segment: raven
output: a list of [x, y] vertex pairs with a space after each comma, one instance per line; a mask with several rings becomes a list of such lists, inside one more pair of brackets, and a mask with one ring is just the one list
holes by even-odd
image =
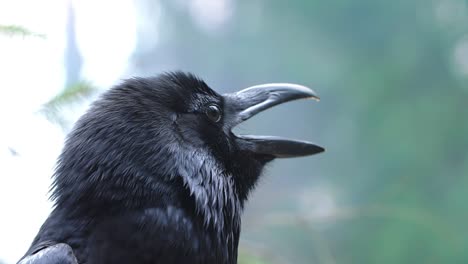
[[202, 80], [192, 74], [177, 71], [165, 73], [155, 77], [129, 79], [105, 92], [77, 122], [67, 138], [53, 177], [52, 196], [54, 208], [19, 264], [98, 263], [181, 263], [230, 264], [237, 263], [237, 253], [241, 224], [241, 214], [249, 193], [255, 185], [265, 164], [277, 158], [311, 155], [325, 150], [321, 147], [309, 142], [285, 139], [277, 137], [237, 135], [232, 132], [233, 127], [268, 108], [289, 101], [304, 98], [319, 99], [311, 89], [296, 84], [276, 83], [253, 86], [236, 93], [221, 95], [214, 91]]

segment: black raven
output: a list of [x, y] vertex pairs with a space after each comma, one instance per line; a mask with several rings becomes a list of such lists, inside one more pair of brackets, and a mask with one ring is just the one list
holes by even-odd
[[127, 80], [104, 93], [79, 120], [68, 136], [54, 175], [53, 191], [54, 209], [39, 231], [30, 248], [19, 263], [43, 264], [74, 263], [98, 264], [141, 263], [183, 263], [228, 264], [237, 263], [237, 251], [239, 240], [242, 210], [249, 193], [253, 188], [265, 164], [275, 158], [303, 156], [319, 153], [325, 149], [311, 143], [267, 136], [236, 135], [231, 131], [235, 126], [267, 108], [289, 101], [304, 98], [319, 99], [312, 90], [300, 85], [279, 83], [254, 86], [232, 94], [221, 95], [210, 89], [204, 81], [189, 73], [172, 72], [149, 78], [135, 78]]

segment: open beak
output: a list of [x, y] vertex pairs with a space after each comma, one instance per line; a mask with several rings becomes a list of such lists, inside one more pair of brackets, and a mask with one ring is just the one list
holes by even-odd
[[[253, 86], [240, 91], [236, 93], [224, 95], [225, 101], [225, 106], [226, 120], [231, 128], [242, 122], [263, 111], [276, 105], [299, 99], [313, 99], [317, 101], [320, 99], [313, 90], [301, 85], [285, 83], [272, 83]], [[237, 140], [241, 148], [260, 154], [271, 155], [277, 158], [297, 157], [316, 154], [324, 151], [324, 148], [310, 142], [305, 141], [285, 139], [279, 137], [267, 136], [238, 135]]]

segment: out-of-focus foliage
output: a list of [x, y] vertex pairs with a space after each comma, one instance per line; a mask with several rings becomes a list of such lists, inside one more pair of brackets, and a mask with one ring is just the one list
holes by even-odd
[[87, 99], [91, 97], [97, 93], [97, 88], [92, 85], [89, 81], [80, 81], [68, 86], [61, 92], [54, 97], [46, 103], [45, 103], [40, 111], [50, 121], [57, 124], [66, 130], [70, 127], [69, 121], [64, 115], [64, 109], [72, 107], [73, 105], [77, 105]]
[[259, 257], [251, 254], [246, 253], [242, 251], [241, 251], [238, 257], [238, 263], [241, 264], [267, 264], [270, 262], [267, 262]]
[[29, 36], [44, 38], [47, 37], [43, 34], [41, 34], [28, 30], [28, 29], [21, 26], [15, 25], [0, 25], [0, 34], [2, 34], [10, 36], [20, 36], [24, 37]]

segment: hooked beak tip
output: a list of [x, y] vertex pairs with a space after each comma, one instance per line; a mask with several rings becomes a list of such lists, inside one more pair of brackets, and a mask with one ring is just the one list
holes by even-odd
[[314, 96], [310, 97], [310, 99], [315, 101], [318, 102], [320, 101], [320, 98], [317, 96]]

